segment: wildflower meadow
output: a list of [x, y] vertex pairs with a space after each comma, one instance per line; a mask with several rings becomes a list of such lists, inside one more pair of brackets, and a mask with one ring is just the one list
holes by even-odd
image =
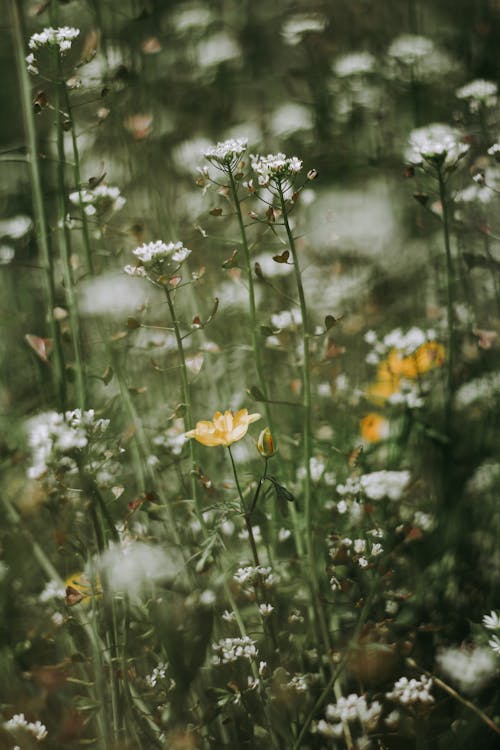
[[266, 2], [239, 0], [4, 0], [0, 43], [3, 116], [0, 125], [0, 465], [0, 750], [99, 750], [493, 750], [500, 747], [500, 338], [500, 56], [500, 8], [497, 0], [359, 0]]

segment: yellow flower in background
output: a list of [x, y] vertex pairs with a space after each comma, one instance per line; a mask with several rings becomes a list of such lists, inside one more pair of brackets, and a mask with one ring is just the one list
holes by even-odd
[[374, 443], [379, 442], [389, 437], [390, 429], [390, 422], [384, 417], [377, 413], [369, 413], [360, 420], [361, 436], [367, 442]]
[[370, 399], [376, 403], [383, 404], [390, 396], [401, 391], [401, 380], [415, 380], [435, 368], [442, 366], [445, 360], [445, 350], [443, 345], [432, 340], [419, 346], [411, 355], [403, 356], [402, 352], [396, 349], [392, 349], [386, 359], [378, 365], [376, 382], [369, 387], [367, 393]]
[[186, 438], [194, 438], [200, 443], [209, 447], [222, 445], [223, 446], [228, 446], [241, 439], [246, 435], [249, 425], [262, 417], [257, 413], [249, 414], [247, 409], [242, 409], [236, 412], [228, 411], [215, 413], [212, 421], [200, 421], [196, 423], [196, 428], [185, 433]]
[[422, 344], [409, 356], [403, 357], [398, 350], [392, 350], [387, 359], [387, 366], [392, 374], [409, 380], [415, 379], [433, 369], [443, 365], [445, 358], [445, 351], [443, 345], [433, 341]]

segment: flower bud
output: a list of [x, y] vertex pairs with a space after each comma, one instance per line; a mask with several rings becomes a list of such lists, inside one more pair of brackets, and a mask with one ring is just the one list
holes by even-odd
[[273, 456], [276, 452], [273, 439], [269, 427], [264, 428], [259, 435], [257, 446], [259, 452], [261, 456], [265, 458], [269, 458]]
[[311, 181], [315, 180], [318, 175], [318, 171], [316, 169], [312, 169], [308, 171], [307, 175], [307, 179], [310, 181]]

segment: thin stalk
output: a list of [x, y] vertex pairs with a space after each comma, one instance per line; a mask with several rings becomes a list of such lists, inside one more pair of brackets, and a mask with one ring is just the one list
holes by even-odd
[[[299, 750], [303, 747], [302, 741], [311, 724], [318, 712], [329, 698], [332, 690], [343, 671], [346, 665], [349, 654], [348, 648], [345, 648], [343, 655], [332, 673], [328, 682], [312, 708], [308, 714], [293, 746], [292, 750]], [[369, 594], [366, 599], [360, 614], [351, 640], [355, 641], [359, 635], [368, 616], [375, 591], [375, 584], [373, 584]]]
[[16, 61], [21, 92], [22, 110], [28, 150], [27, 161], [30, 174], [30, 181], [37, 238], [41, 256], [41, 265], [43, 272], [45, 291], [47, 302], [47, 314], [50, 337], [53, 342], [54, 354], [52, 372], [60, 410], [64, 411], [67, 407], [66, 396], [65, 367], [58, 324], [54, 318], [55, 298], [54, 267], [53, 260], [49, 244], [47, 223], [45, 213], [32, 101], [32, 95], [29, 75], [26, 68], [21, 5], [20, 0], [12, 0], [11, 5], [15, 46]]
[[494, 732], [500, 736], [500, 727], [478, 707], [470, 701], [461, 695], [452, 687], [436, 676], [432, 673], [418, 666], [413, 659], [407, 659], [408, 666], [416, 670], [420, 674], [424, 674], [432, 679], [435, 684], [444, 691], [469, 710], [473, 712]]
[[70, 130], [72, 143], [74, 170], [74, 176], [79, 198], [79, 206], [81, 215], [83, 239], [85, 254], [86, 265], [89, 273], [93, 274], [94, 270], [92, 258], [90, 236], [87, 218], [81, 192], [81, 177], [79, 152], [74, 121], [72, 115], [70, 99], [67, 86], [65, 84], [62, 88], [64, 104], [70, 125]]
[[[184, 348], [179, 322], [176, 314], [174, 301], [170, 289], [165, 285], [164, 290], [175, 335], [180, 366], [181, 379], [184, 408], [184, 424], [186, 432], [192, 428], [192, 419], [191, 396], [186, 364]], [[196, 478], [197, 458], [195, 440], [189, 440], [190, 460], [191, 468], [190, 472], [191, 488], [196, 515], [202, 527], [205, 527], [200, 501], [198, 483]]]
[[449, 219], [446, 189], [446, 185], [443, 173], [442, 166], [438, 166], [438, 172], [439, 192], [442, 209], [443, 221], [443, 234], [446, 258], [447, 290], [447, 313], [448, 335], [448, 347], [447, 388], [447, 395], [445, 411], [445, 422], [446, 432], [449, 432], [451, 413], [454, 383], [454, 377], [455, 349], [456, 347], [453, 320], [453, 266], [451, 250]]
[[292, 254], [295, 279], [297, 287], [302, 320], [303, 365], [302, 370], [303, 392], [302, 396], [303, 404], [303, 452], [305, 467], [305, 505], [304, 510], [306, 545], [307, 552], [311, 569], [315, 569], [315, 554], [312, 539], [311, 517], [312, 489], [312, 482], [310, 468], [310, 461], [312, 453], [311, 414], [311, 397], [308, 314], [295, 240], [290, 227], [285, 199], [281, 184], [279, 190], [279, 195], [283, 220], [290, 249]]
[[61, 77], [61, 63], [59, 53], [55, 48], [57, 80], [55, 88], [56, 92], [55, 107], [57, 115], [57, 147], [58, 155], [57, 172], [58, 186], [57, 197], [58, 217], [61, 225], [60, 232], [60, 244], [64, 283], [75, 364], [76, 389], [78, 406], [84, 411], [86, 403], [86, 392], [80, 330], [75, 290], [71, 266], [71, 244], [70, 233], [66, 223], [67, 207], [64, 163], [65, 159], [64, 148], [64, 132], [61, 120], [60, 106], [61, 102], [61, 89], [65, 84]]
[[240, 501], [241, 509], [249, 537], [249, 540], [255, 565], [255, 566], [260, 567], [260, 562], [254, 535], [251, 522], [250, 513], [247, 509], [242, 492], [232, 452], [229, 445], [228, 449], [231, 461], [233, 473]]
[[[255, 295], [250, 253], [237, 187], [231, 167], [228, 167], [228, 174], [230, 182], [230, 187], [239, 227], [242, 245], [244, 250], [249, 298], [249, 306], [252, 341], [252, 347], [254, 355], [259, 388], [267, 400], [267, 389], [266, 382], [263, 371], [262, 359], [257, 326]], [[272, 431], [271, 422], [271, 417], [269, 404], [266, 400], [264, 407], [266, 414], [266, 419]]]
[[303, 453], [305, 468], [305, 486], [304, 517], [306, 548], [313, 592], [313, 605], [318, 621], [322, 639], [325, 649], [329, 652], [331, 648], [330, 638], [325, 616], [320, 598], [320, 593], [316, 567], [315, 550], [312, 533], [312, 481], [310, 467], [312, 447], [311, 412], [312, 407], [310, 374], [311, 368], [309, 345], [309, 335], [308, 314], [298, 255], [294, 237], [289, 223], [287, 207], [281, 181], [278, 185], [280, 203], [283, 221], [292, 257], [302, 319], [302, 334], [303, 356], [302, 374], [303, 388]]

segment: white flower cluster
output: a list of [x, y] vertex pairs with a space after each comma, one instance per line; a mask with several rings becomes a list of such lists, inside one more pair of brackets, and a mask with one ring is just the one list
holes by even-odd
[[294, 46], [300, 43], [304, 35], [308, 33], [316, 33], [321, 32], [325, 29], [327, 22], [326, 16], [316, 13], [299, 13], [291, 16], [286, 19], [283, 26], [282, 33], [285, 43]]
[[[151, 674], [146, 676], [146, 683], [151, 687], [155, 687], [159, 681], [164, 681], [167, 677], [168, 667], [167, 663], [160, 662], [153, 670]], [[176, 684], [171, 680], [171, 687]]]
[[204, 151], [204, 157], [216, 166], [228, 169], [232, 169], [236, 166], [247, 149], [248, 143], [248, 138], [237, 138], [227, 140], [210, 147]]
[[421, 675], [420, 679], [403, 677], [396, 681], [391, 692], [386, 693], [386, 697], [405, 706], [410, 705], [415, 705], [420, 703], [426, 705], [433, 703], [434, 699], [430, 692], [433, 684], [432, 678]]
[[[497, 662], [490, 649], [479, 647], [469, 648], [451, 648], [443, 649], [437, 654], [436, 661], [441, 672], [464, 693], [473, 694], [480, 691], [491, 679], [497, 673]], [[491, 649], [495, 650], [490, 640]]]
[[473, 112], [477, 111], [481, 105], [488, 107], [492, 107], [496, 106], [498, 89], [495, 83], [482, 79], [476, 79], [463, 86], [456, 91], [456, 95], [458, 99], [464, 100], [468, 101], [469, 108]]
[[[492, 631], [496, 631], [500, 634], [500, 615], [496, 612], [492, 610], [489, 615], [484, 615], [482, 621], [483, 626], [488, 630]], [[500, 640], [499, 636], [495, 634], [489, 639], [488, 643], [491, 648], [495, 654], [500, 655]]]
[[500, 143], [496, 142], [487, 150], [488, 155], [495, 157], [499, 154], [500, 154]]
[[[47, 46], [58, 47], [61, 54], [71, 49], [72, 41], [81, 34], [79, 29], [65, 26], [56, 28], [48, 27], [41, 32], [33, 34], [30, 39], [28, 45], [29, 49], [34, 50]], [[28, 72], [35, 74], [39, 73], [35, 56], [32, 51], [26, 58]]]
[[226, 664], [234, 662], [240, 658], [251, 660], [257, 658], [258, 654], [254, 641], [247, 636], [239, 638], [225, 638], [216, 643], [212, 644], [212, 648], [216, 652], [211, 662], [215, 665]]
[[278, 313], [274, 313], [271, 317], [271, 323], [274, 328], [279, 330], [292, 329], [302, 324], [301, 310], [292, 308], [291, 310], [284, 310]]
[[28, 722], [25, 717], [23, 712], [19, 714], [16, 714], [4, 724], [5, 729], [14, 732], [19, 729], [23, 729], [32, 734], [37, 741], [41, 741], [46, 738], [48, 733], [46, 727], [38, 720], [35, 722]]
[[305, 674], [295, 674], [287, 684], [288, 688], [293, 690], [298, 693], [302, 693], [304, 694], [309, 692], [313, 684], [317, 682], [318, 676], [315, 674], [307, 673]]
[[28, 437], [28, 442], [32, 452], [33, 464], [28, 470], [28, 477], [35, 479], [39, 478], [47, 471], [51, 458], [64, 456], [87, 446], [90, 438], [98, 437], [109, 427], [109, 420], [103, 419], [96, 419], [94, 410], [83, 411], [79, 409], [62, 414], [52, 411], [41, 414], [29, 420], [27, 425]]
[[160, 240], [142, 244], [132, 252], [138, 259], [141, 265], [135, 266], [128, 265], [124, 267], [124, 271], [129, 275], [146, 277], [149, 270], [155, 271], [159, 270], [164, 262], [168, 261], [180, 265], [189, 257], [192, 251], [183, 246], [183, 242], [172, 242], [166, 243]]
[[79, 36], [80, 30], [73, 27], [64, 26], [56, 28], [48, 27], [41, 32], [33, 34], [30, 39], [28, 45], [31, 50], [46, 46], [58, 46], [61, 52], [68, 51], [71, 47], [72, 41]]
[[410, 481], [411, 476], [409, 470], [395, 471], [382, 470], [361, 476], [360, 481], [362, 491], [365, 493], [366, 497], [372, 500], [379, 500], [386, 497], [394, 501], [399, 500], [402, 496]]
[[412, 66], [424, 60], [434, 52], [434, 44], [432, 40], [424, 36], [409, 34], [405, 34], [397, 37], [390, 45], [387, 52], [388, 57], [394, 59], [398, 62], [405, 65]]
[[374, 56], [368, 52], [355, 52], [343, 55], [336, 60], [333, 67], [334, 71], [337, 76], [342, 78], [354, 76], [359, 76], [369, 74], [374, 70], [376, 61]]
[[343, 723], [351, 723], [356, 721], [360, 722], [364, 730], [369, 731], [375, 729], [382, 712], [382, 705], [377, 701], [373, 701], [370, 705], [365, 698], [354, 693], [345, 697], [341, 696], [338, 700], [336, 704], [329, 704], [325, 710], [326, 720], [321, 720], [315, 725], [316, 732], [330, 738], [340, 738], [343, 734]]
[[38, 598], [41, 603], [46, 603], [54, 599], [64, 599], [65, 595], [65, 587], [55, 580], [51, 580], [46, 583], [44, 588], [39, 595]]
[[[369, 564], [370, 559], [377, 557], [383, 553], [383, 545], [379, 542], [371, 542], [361, 538], [355, 538], [345, 537], [335, 541], [329, 548], [329, 555], [333, 562], [337, 562], [344, 563], [346, 556], [361, 568], [366, 568]], [[372, 531], [380, 539], [382, 535], [382, 532], [376, 529]], [[335, 578], [330, 582], [334, 591], [337, 587]]]
[[435, 123], [413, 130], [409, 135], [409, 146], [405, 153], [405, 157], [408, 163], [419, 166], [443, 164], [448, 167], [454, 167], [469, 149], [469, 145], [461, 140], [462, 136], [458, 130], [446, 124]]
[[288, 181], [301, 171], [303, 163], [297, 156], [289, 157], [282, 153], [279, 153], [274, 155], [270, 154], [265, 156], [250, 154], [252, 169], [258, 174], [258, 181], [261, 186], [268, 186], [271, 182], [281, 186], [284, 181]]
[[400, 386], [400, 390], [390, 395], [387, 400], [388, 404], [405, 406], [409, 409], [418, 409], [423, 407], [425, 402], [420, 393], [419, 385], [406, 380], [402, 380]]
[[394, 329], [388, 333], [380, 340], [377, 334], [374, 330], [367, 331], [364, 337], [365, 342], [372, 346], [372, 350], [366, 358], [367, 364], [376, 364], [393, 349], [399, 350], [403, 356], [408, 356], [415, 352], [419, 347], [428, 342], [436, 340], [436, 333], [434, 329], [423, 330], [413, 325], [406, 333], [400, 328]]
[[120, 210], [126, 204], [126, 199], [122, 196], [118, 187], [101, 184], [93, 189], [84, 189], [70, 193], [69, 199], [72, 204], [78, 206], [81, 202], [84, 207], [85, 215], [90, 216], [110, 210], [114, 212]]
[[272, 572], [272, 568], [263, 566], [245, 566], [239, 568], [233, 576], [234, 580], [241, 585], [249, 584], [252, 585], [256, 585], [260, 584], [267, 588], [276, 583], [276, 577]]
[[478, 401], [487, 401], [495, 398], [500, 390], [500, 373], [496, 372], [491, 372], [479, 378], [467, 382], [460, 386], [455, 395], [455, 404], [460, 408], [467, 407]]

